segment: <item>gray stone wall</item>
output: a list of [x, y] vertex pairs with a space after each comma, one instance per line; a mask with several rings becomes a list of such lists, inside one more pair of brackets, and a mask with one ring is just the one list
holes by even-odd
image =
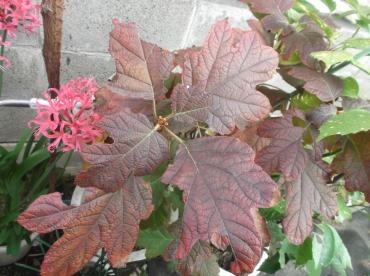
[[[62, 44], [61, 77], [62, 83], [79, 76], [91, 76], [96, 78], [99, 82], [103, 82], [114, 73], [114, 64], [108, 52], [108, 43], [109, 33], [112, 27], [112, 19], [116, 18], [122, 21], [133, 21], [137, 23], [142, 38], [146, 40], [157, 44], [166, 49], [173, 50], [202, 43], [211, 25], [218, 20], [228, 17], [233, 26], [247, 28], [246, 20], [252, 16], [246, 6], [237, 0], [95, 0], [65, 0], [64, 22]], [[5, 74], [2, 99], [16, 98], [21, 100], [39, 96], [47, 87], [47, 79], [41, 51], [43, 32], [41, 27], [34, 35], [19, 34], [6, 54], [12, 61], [12, 66]], [[0, 107], [0, 142], [9, 142], [16, 141], [34, 112], [26, 109]], [[272, 82], [278, 82], [282, 86], [281, 80], [277, 78]], [[370, 83], [368, 75], [364, 83]], [[351, 74], [359, 74], [357, 69]]]

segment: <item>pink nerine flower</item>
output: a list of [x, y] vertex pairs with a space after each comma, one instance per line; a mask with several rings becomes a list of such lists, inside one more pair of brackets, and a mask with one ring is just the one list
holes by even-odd
[[28, 0], [0, 0], [0, 31], [7, 31], [8, 36], [15, 36], [15, 32], [18, 28], [18, 26], [22, 26], [26, 30], [31, 32], [36, 28], [40, 26], [40, 23], [38, 15], [40, 10], [40, 5], [35, 4]]
[[[5, 40], [5, 36], [16, 37], [16, 30], [21, 26], [25, 31], [31, 32], [41, 25], [39, 18], [40, 5], [32, 3], [30, 0], [0, 0], [0, 47], [10, 47], [10, 42]], [[2, 65], [2, 62], [5, 58], [6, 66], [1, 66], [0, 70], [4, 70], [4, 67], [9, 67], [10, 61], [3, 56], [0, 56], [0, 65]]]
[[[102, 136], [103, 130], [96, 125], [101, 120], [101, 116], [93, 111], [93, 104], [94, 94], [98, 88], [95, 80], [84, 78], [79, 78], [75, 80], [71, 80], [59, 89], [49, 89], [43, 94], [47, 102], [43, 103], [41, 101], [37, 102], [37, 114], [34, 120], [30, 121], [29, 125], [35, 124], [37, 128], [35, 135], [38, 136], [42, 135], [52, 140], [48, 148], [51, 153], [62, 143], [62, 151], [68, 151], [72, 150], [81, 151], [83, 144], [95, 142], [96, 138]], [[56, 97], [52, 99], [51, 94]]]

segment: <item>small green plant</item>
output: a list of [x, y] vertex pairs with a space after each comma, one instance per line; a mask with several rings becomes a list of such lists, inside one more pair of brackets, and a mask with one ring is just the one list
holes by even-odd
[[[29, 232], [20, 226], [16, 221], [19, 214], [25, 210], [29, 205], [33, 201], [39, 196], [48, 192], [48, 181], [50, 174], [56, 167], [56, 163], [62, 155], [57, 153], [56, 158], [51, 159], [51, 156], [46, 147], [46, 139], [42, 138], [37, 141], [34, 140], [34, 135], [28, 129], [21, 137], [15, 147], [9, 150], [4, 147], [0, 146], [0, 245], [6, 245], [8, 254], [16, 255], [18, 253], [20, 244], [23, 239], [29, 241]], [[61, 177], [63, 169], [57, 170], [57, 177]]]

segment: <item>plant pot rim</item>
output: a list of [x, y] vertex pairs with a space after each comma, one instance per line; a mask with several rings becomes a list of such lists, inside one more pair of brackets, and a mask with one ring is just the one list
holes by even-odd
[[5, 266], [10, 264], [16, 262], [22, 258], [28, 253], [32, 246], [32, 242], [37, 238], [39, 234], [35, 232], [34, 232], [30, 234], [30, 236], [31, 244], [28, 244], [26, 240], [23, 239], [21, 242], [19, 252], [17, 255], [13, 256], [14, 255], [9, 255], [5, 252], [7, 252], [7, 247], [6, 245], [0, 246], [0, 266]]

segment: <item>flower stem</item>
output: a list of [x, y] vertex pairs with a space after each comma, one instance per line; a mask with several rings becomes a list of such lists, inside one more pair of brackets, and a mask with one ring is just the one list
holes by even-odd
[[[0, 48], [0, 57], [4, 55], [4, 52], [5, 48], [4, 44], [6, 40], [7, 34], [7, 30], [3, 30], [1, 38], [1, 43], [2, 41]], [[2, 94], [3, 77], [3, 73], [4, 73], [2, 69], [1, 69], [3, 66], [3, 61], [0, 61], [0, 98]]]

